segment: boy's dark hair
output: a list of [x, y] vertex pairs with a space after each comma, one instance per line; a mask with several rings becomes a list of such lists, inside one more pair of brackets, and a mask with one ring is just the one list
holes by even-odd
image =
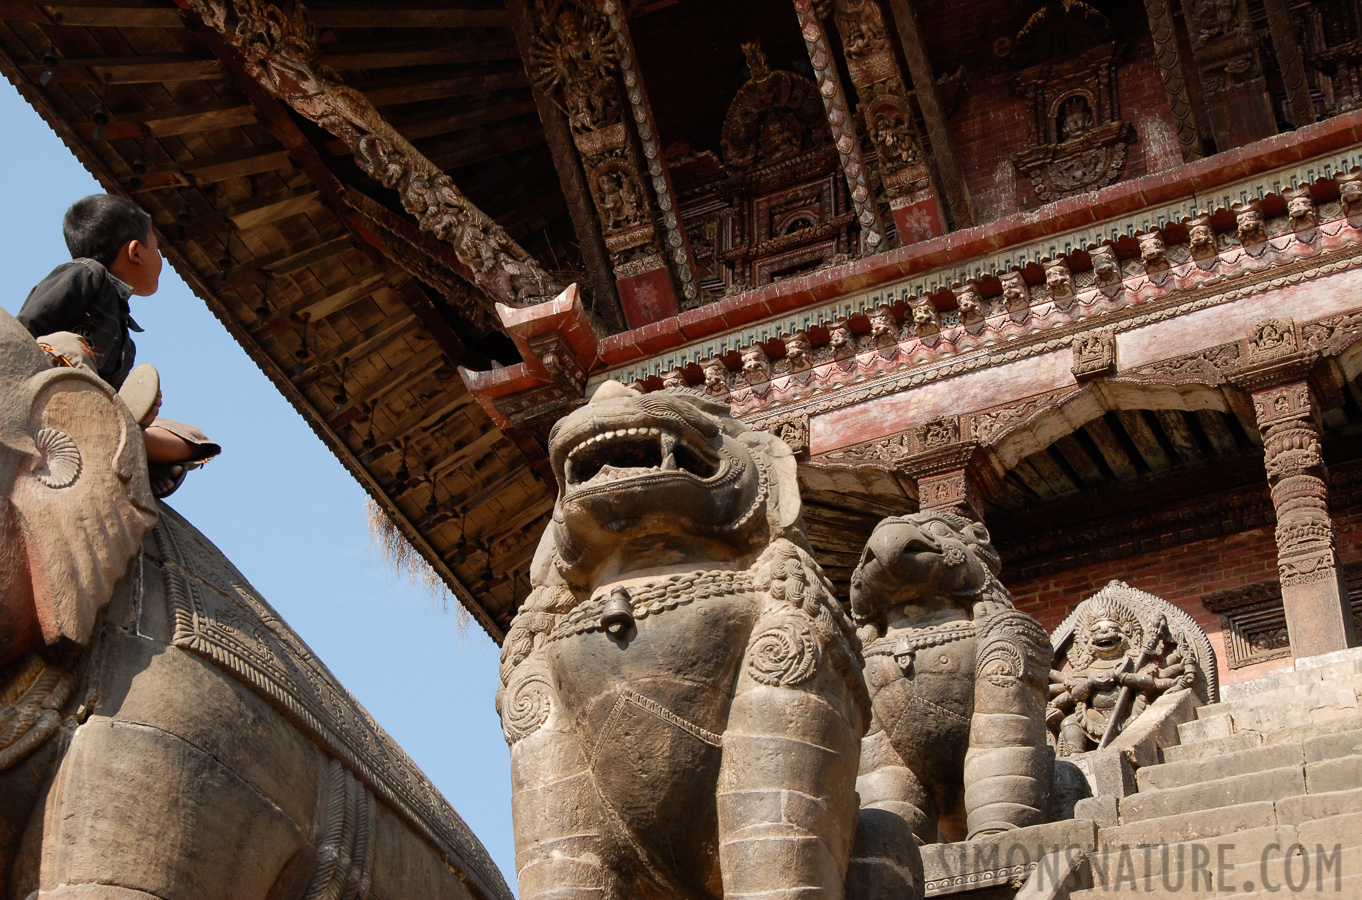
[[131, 240], [146, 241], [150, 232], [152, 218], [143, 210], [125, 198], [110, 194], [94, 194], [79, 200], [70, 207], [63, 218], [63, 230], [66, 243], [72, 257], [93, 259], [106, 266], [112, 263], [121, 249]]

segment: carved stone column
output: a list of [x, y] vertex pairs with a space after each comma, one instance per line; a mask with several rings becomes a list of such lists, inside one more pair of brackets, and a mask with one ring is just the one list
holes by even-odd
[[886, 249], [885, 236], [876, 199], [871, 190], [858, 136], [845, 96], [823, 24], [814, 8], [812, 0], [794, 0], [798, 21], [815, 73], [815, 77], [850, 191], [854, 210], [861, 228], [862, 252], [873, 253]]
[[998, 478], [977, 442], [960, 440], [958, 420], [953, 416], [929, 420], [917, 427], [913, 435], [913, 443], [918, 451], [900, 461], [897, 467], [902, 474], [913, 479], [917, 484], [919, 509], [938, 509], [948, 511], [974, 521], [983, 522], [983, 502], [998, 485]]
[[948, 127], [946, 114], [937, 89], [935, 73], [922, 38], [912, 0], [890, 0], [890, 6], [920, 109], [926, 126], [932, 156], [941, 180], [944, 197], [957, 229], [971, 227], [974, 223], [967, 187]]
[[1321, 453], [1319, 405], [1307, 377], [1315, 357], [1300, 351], [1295, 326], [1290, 320], [1268, 319], [1251, 327], [1247, 346], [1250, 367], [1233, 380], [1251, 393], [1256, 420], [1264, 440], [1266, 470], [1277, 519], [1275, 534], [1283, 602], [1294, 656], [1300, 658], [1347, 648], [1357, 642], [1346, 586], [1336, 550], [1336, 536], [1328, 506], [1327, 473]]
[[1205, 98], [1218, 151], [1223, 151], [1276, 134], [1276, 125], [1249, 14], [1245, 0], [1182, 0], [1191, 44], [1203, 84]]
[[840, 33], [851, 79], [861, 100], [860, 113], [878, 158], [880, 175], [896, 226], [899, 242], [903, 246], [943, 234], [947, 230], [943, 209], [935, 190], [907, 92], [877, 0], [833, 0], [833, 18]]
[[1143, 0], [1154, 44], [1155, 56], [1176, 127], [1183, 159], [1187, 163], [1202, 157], [1200, 136], [1187, 90], [1172, 10], [1168, 0]]
[[[632, 49], [617, 31], [614, 21], [590, 2], [567, 1], [553, 7], [549, 17], [539, 22], [529, 47], [528, 66], [533, 85], [558, 105], [567, 121], [591, 197], [597, 223], [613, 269], [626, 322], [632, 329], [677, 314], [679, 269], [668, 264], [669, 224], [676, 219], [668, 182], [654, 179], [635, 123], [633, 95], [642, 93], [633, 74]], [[686, 259], [682, 240], [681, 262]]]

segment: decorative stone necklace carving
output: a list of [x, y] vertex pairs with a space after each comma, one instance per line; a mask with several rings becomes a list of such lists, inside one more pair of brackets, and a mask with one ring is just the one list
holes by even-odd
[[[693, 572], [675, 574], [661, 580], [630, 587], [627, 591], [632, 607], [632, 618], [636, 621], [700, 600], [750, 593], [754, 590], [751, 575], [745, 571], [723, 570], [702, 570]], [[602, 616], [611, 594], [606, 592], [576, 606], [550, 632], [547, 643], [594, 631], [602, 631], [606, 629]]]
[[80, 672], [79, 657], [68, 660], [65, 665], [51, 666], [36, 653], [30, 653], [18, 663], [11, 678], [0, 687], [0, 773], [11, 768], [53, 735], [60, 728], [62, 720], [61, 709], [68, 699]]
[[975, 622], [957, 620], [920, 628], [911, 628], [873, 640], [863, 650], [864, 657], [881, 656], [892, 656], [905, 674], [910, 676], [916, 652], [933, 647], [942, 646], [975, 636]]

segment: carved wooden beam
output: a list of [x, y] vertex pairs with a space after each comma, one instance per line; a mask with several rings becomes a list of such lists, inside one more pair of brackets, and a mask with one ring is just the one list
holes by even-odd
[[1264, 7], [1276, 56], [1282, 76], [1286, 94], [1288, 113], [1292, 123], [1297, 128], [1313, 123], [1316, 119], [1305, 71], [1303, 57], [1288, 8], [1287, 0], [1264, 0]]
[[932, 238], [947, 232], [945, 211], [937, 195], [907, 91], [878, 0], [832, 0], [832, 17], [839, 31], [848, 71], [860, 100], [859, 111], [879, 163], [879, 180], [888, 199], [900, 244], [907, 245]]
[[1187, 90], [1172, 10], [1168, 0], [1143, 0], [1154, 44], [1155, 56], [1176, 128], [1183, 160], [1188, 162], [1202, 158], [1201, 139]]
[[176, 0], [214, 30], [247, 61], [246, 72], [271, 95], [346, 142], [360, 168], [384, 186], [397, 191], [406, 210], [417, 218], [421, 228], [453, 246], [462, 275], [495, 298], [517, 307], [557, 292], [552, 278], [489, 217], [470, 202], [454, 183], [382, 118], [370, 101], [315, 63], [320, 52], [303, 4], [289, 1], [278, 5], [240, 0]]
[[886, 249], [885, 233], [880, 218], [878, 205], [871, 189], [861, 150], [860, 142], [845, 96], [823, 24], [814, 9], [812, 0], [794, 0], [798, 21], [810, 58], [841, 163], [850, 191], [854, 210], [861, 228], [861, 240], [864, 253], [876, 253]]
[[664, 249], [684, 300], [695, 304], [699, 298], [699, 288], [694, 275], [688, 237], [681, 225], [677, 210], [677, 197], [663, 153], [654, 118], [638, 66], [636, 54], [627, 25], [626, 16], [618, 0], [601, 0], [601, 5], [619, 42], [621, 74], [659, 209], [664, 232]]
[[[531, 77], [531, 91], [544, 131], [586, 269], [592, 285], [591, 309], [613, 331], [623, 330], [624, 323], [603, 237], [594, 212], [589, 185], [576, 155], [569, 126], [563, 114]], [[526, 0], [508, 0], [507, 7], [511, 24], [522, 56], [528, 61], [532, 36], [531, 14]]]
[[946, 114], [937, 89], [934, 70], [920, 31], [912, 0], [890, 0], [890, 6], [931, 145], [931, 151], [941, 179], [944, 196], [957, 229], [972, 227], [974, 223], [967, 187], [948, 127]]

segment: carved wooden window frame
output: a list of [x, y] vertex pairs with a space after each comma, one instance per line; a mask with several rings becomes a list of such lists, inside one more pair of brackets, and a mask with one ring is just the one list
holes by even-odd
[[[1289, 635], [1279, 581], [1275, 579], [1203, 595], [1202, 602], [1211, 611], [1220, 613], [1227, 667], [1232, 670], [1290, 657]], [[1351, 563], [1343, 569], [1354, 619], [1362, 623], [1362, 563]], [[1254, 644], [1265, 635], [1279, 636], [1268, 646], [1255, 648]]]

